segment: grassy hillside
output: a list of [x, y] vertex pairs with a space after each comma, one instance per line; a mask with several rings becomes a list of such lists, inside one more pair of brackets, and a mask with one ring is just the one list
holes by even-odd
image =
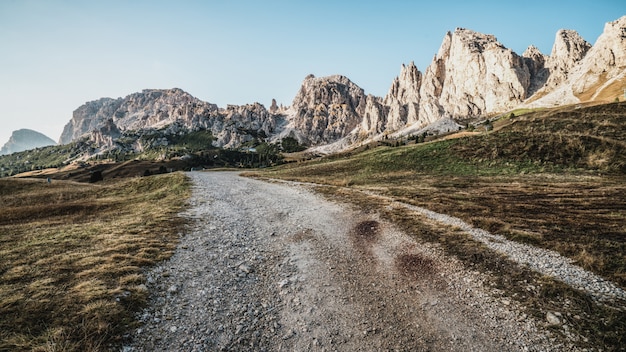
[[110, 180], [96, 185], [66, 181], [55, 181], [48, 183], [43, 180], [5, 178], [0, 180], [0, 351], [87, 351], [106, 350], [120, 339], [134, 321], [133, 314], [144, 305], [148, 294], [142, 273], [142, 267], [153, 264], [170, 256], [175, 246], [181, 221], [176, 215], [180, 211], [189, 192], [189, 183], [183, 174], [174, 173], [150, 177]]

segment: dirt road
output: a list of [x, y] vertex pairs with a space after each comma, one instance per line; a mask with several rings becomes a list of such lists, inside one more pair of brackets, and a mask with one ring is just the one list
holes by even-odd
[[369, 214], [323, 199], [301, 185], [275, 184], [244, 178], [230, 172], [195, 172], [189, 174], [194, 183], [192, 206], [185, 215], [193, 219], [193, 224], [183, 236], [174, 257], [148, 273], [149, 287], [153, 293], [150, 307], [141, 316], [142, 326], [133, 334], [133, 343], [124, 350], [196, 351], [233, 350], [250, 351], [443, 351], [544, 351], [565, 349], [557, 345], [537, 322], [519, 311], [513, 302], [493, 297], [481, 282], [485, 279], [478, 273], [468, 271], [433, 245], [417, 242], [374, 214]]

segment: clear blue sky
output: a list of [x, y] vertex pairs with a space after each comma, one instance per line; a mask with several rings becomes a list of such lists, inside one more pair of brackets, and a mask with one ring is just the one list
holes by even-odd
[[0, 145], [7, 141], [12, 131], [23, 127], [37, 130], [56, 140], [75, 109], [83, 103], [103, 97], [121, 97], [146, 88], [182, 88], [198, 98], [220, 105], [259, 102], [268, 106], [273, 98], [285, 105], [289, 105], [305, 76], [311, 73], [320, 76], [342, 73], [371, 94], [384, 96], [402, 64], [414, 61], [422, 72], [437, 51], [446, 32], [461, 27], [495, 35], [502, 44], [520, 54], [531, 44], [549, 55], [557, 29], [576, 29], [585, 39], [593, 44], [602, 31], [605, 23], [626, 15], [626, 0], [565, 1], [456, 1], [362, 0], [272, 1], [247, 0], [201, 1], [118, 0], [86, 1], [34, 0], [0, 0]]

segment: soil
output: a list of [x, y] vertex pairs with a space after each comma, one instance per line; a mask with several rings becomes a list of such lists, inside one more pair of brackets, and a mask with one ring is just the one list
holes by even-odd
[[181, 238], [180, 245], [171, 259], [148, 272], [148, 285], [152, 295], [149, 307], [139, 316], [142, 324], [134, 333], [125, 351], [161, 350], [182, 351], [398, 351], [536, 351], [569, 350], [573, 346], [564, 346], [551, 336], [545, 322], [537, 321], [523, 313], [514, 301], [500, 298], [485, 285], [483, 274], [469, 270], [432, 244], [418, 242], [400, 231], [378, 215], [328, 201], [309, 190], [306, 185], [269, 183], [240, 177], [235, 172], [191, 172], [194, 185], [191, 207], [184, 215], [194, 221]]

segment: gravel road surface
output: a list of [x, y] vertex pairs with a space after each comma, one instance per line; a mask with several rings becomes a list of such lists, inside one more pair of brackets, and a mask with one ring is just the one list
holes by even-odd
[[143, 325], [133, 333], [132, 343], [124, 347], [125, 351], [482, 351], [539, 351], [566, 350], [568, 346], [558, 345], [544, 328], [545, 322], [537, 322], [521, 312], [514, 302], [491, 296], [480, 273], [468, 271], [458, 262], [433, 245], [417, 242], [374, 214], [366, 213], [320, 198], [303, 185], [269, 183], [241, 177], [232, 172], [191, 172], [190, 176], [194, 185], [190, 208], [184, 215], [192, 220], [173, 257], [148, 273], [148, 284], [152, 294], [149, 307], [139, 316]]

